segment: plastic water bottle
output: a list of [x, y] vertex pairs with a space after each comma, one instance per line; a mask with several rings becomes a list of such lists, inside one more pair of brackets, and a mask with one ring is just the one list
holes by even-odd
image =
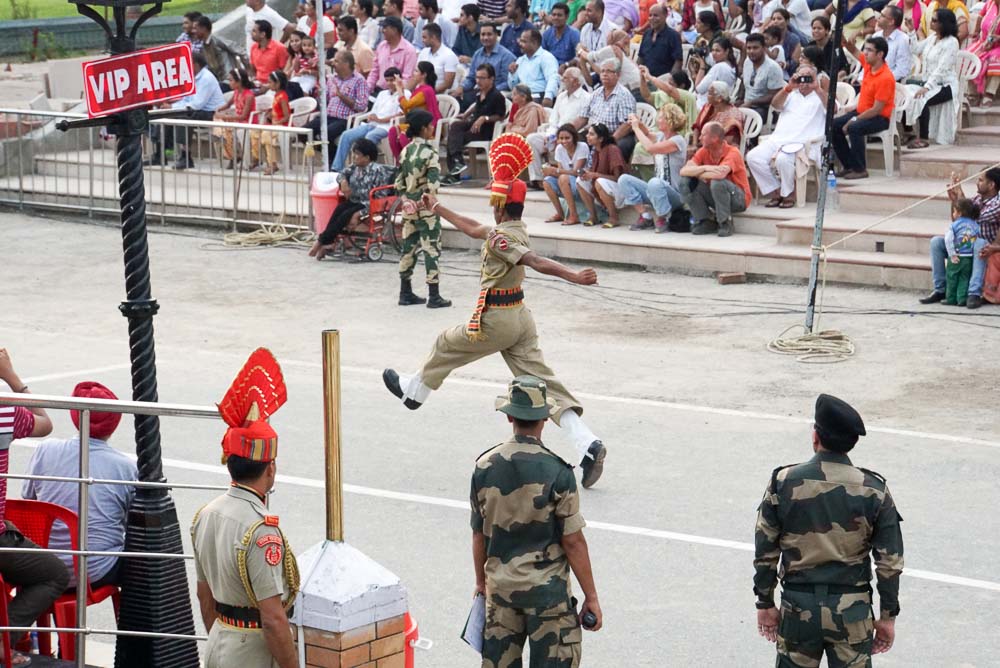
[[39, 654], [38, 631], [31, 631], [30, 634], [31, 654]]
[[828, 174], [827, 179], [827, 188], [825, 204], [825, 211], [835, 211], [839, 209], [839, 198], [837, 188], [837, 181], [834, 171], [831, 169]]

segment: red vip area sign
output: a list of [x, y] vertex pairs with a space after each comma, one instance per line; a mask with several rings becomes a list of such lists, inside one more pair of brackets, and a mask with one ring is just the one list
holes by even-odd
[[151, 48], [84, 63], [83, 69], [88, 115], [92, 117], [104, 116], [130, 109], [178, 99], [193, 94], [195, 90], [191, 45], [187, 42]]

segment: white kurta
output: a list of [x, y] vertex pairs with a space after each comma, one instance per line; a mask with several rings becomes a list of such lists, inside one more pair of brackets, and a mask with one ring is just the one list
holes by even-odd
[[[922, 57], [926, 93], [920, 98], [913, 98], [906, 114], [908, 125], [916, 125], [921, 114], [930, 99], [946, 86], [951, 86], [952, 100], [930, 107], [929, 118], [929, 138], [940, 144], [953, 144], [955, 139], [959, 106], [958, 91], [957, 55], [959, 50], [958, 40], [954, 37], [948, 37], [939, 41], [936, 32], [923, 41], [917, 41], [915, 34], [910, 34], [910, 43], [914, 54]], [[907, 88], [912, 96], [919, 90], [920, 86], [910, 84]]]
[[[781, 151], [782, 147], [789, 144], [803, 144], [824, 136], [825, 118], [825, 108], [819, 96], [814, 93], [804, 96], [796, 89], [787, 96], [784, 106], [780, 112], [774, 131], [763, 139], [757, 147], [747, 153], [746, 163], [763, 193], [770, 193], [780, 188], [780, 196], [787, 197], [795, 190], [797, 153], [786, 153]], [[819, 163], [823, 141], [815, 141], [809, 146], [808, 161]]]

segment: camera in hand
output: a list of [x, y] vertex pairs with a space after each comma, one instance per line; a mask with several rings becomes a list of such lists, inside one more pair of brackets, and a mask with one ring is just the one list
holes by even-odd
[[709, 51], [708, 47], [704, 46], [694, 47], [691, 49], [691, 53], [699, 57], [703, 60], [707, 58]]
[[584, 628], [588, 629], [592, 629], [596, 626], [597, 622], [597, 616], [593, 612], [587, 611], [582, 618], [582, 624]]
[[814, 77], [810, 75], [803, 75], [796, 78], [796, 82], [801, 84], [802, 83], [813, 83]]

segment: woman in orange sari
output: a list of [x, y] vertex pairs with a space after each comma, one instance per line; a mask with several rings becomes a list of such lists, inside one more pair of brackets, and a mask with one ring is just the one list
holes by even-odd
[[697, 148], [700, 144], [700, 133], [705, 124], [709, 122], [717, 122], [722, 125], [726, 133], [726, 140], [730, 145], [738, 146], [742, 138], [743, 132], [744, 117], [740, 109], [731, 103], [731, 87], [723, 81], [716, 81], [710, 85], [707, 94], [707, 102], [702, 108], [692, 126], [694, 137], [693, 147]]

